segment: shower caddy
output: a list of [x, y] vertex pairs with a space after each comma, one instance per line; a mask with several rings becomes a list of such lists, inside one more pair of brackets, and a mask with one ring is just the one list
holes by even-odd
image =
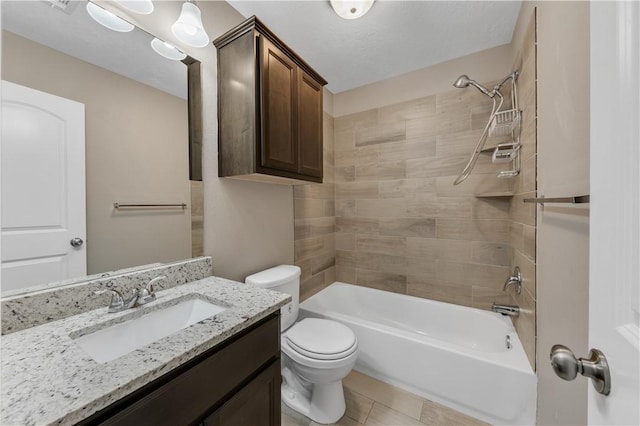
[[[471, 173], [481, 153], [492, 153], [492, 163], [512, 163], [511, 169], [499, 172], [497, 178], [511, 178], [517, 176], [520, 171], [520, 147], [521, 119], [522, 113], [518, 106], [517, 80], [519, 72], [514, 71], [495, 86], [490, 92], [481, 85], [464, 75], [459, 78], [453, 86], [460, 88], [466, 87], [470, 84], [475, 86], [483, 93], [492, 98], [493, 104], [489, 119], [469, 161], [460, 175], [454, 180], [454, 186], [462, 183]], [[504, 98], [500, 90], [507, 81], [511, 81], [510, 108], [503, 110]], [[499, 143], [494, 146], [484, 148], [486, 143], [490, 138], [499, 138], [509, 136], [511, 141]]]

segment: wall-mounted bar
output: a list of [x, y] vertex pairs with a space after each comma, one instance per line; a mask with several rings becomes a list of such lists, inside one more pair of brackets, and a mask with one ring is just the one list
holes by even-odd
[[562, 203], [579, 204], [590, 203], [590, 195], [584, 195], [582, 196], [565, 197], [547, 198], [543, 197], [537, 198], [526, 198], [522, 201], [525, 203], [542, 203], [540, 204], [549, 203]]
[[114, 206], [115, 209], [126, 208], [155, 208], [153, 207], [164, 208], [179, 207], [183, 209], [187, 208], [187, 204], [183, 203], [163, 204], [121, 204], [115, 201]]

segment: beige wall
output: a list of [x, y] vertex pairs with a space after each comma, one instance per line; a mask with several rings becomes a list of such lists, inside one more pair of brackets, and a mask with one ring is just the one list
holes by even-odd
[[[590, 56], [589, 51], [589, 2], [525, 2], [519, 21], [526, 21], [530, 18], [534, 5], [537, 9], [538, 35], [538, 62], [537, 66], [538, 86], [538, 195], [547, 197], [589, 194], [589, 83]], [[544, 425], [587, 424], [587, 397], [588, 381], [580, 378], [569, 383], [555, 376], [548, 361], [551, 345], [558, 343], [568, 345], [578, 357], [588, 354], [588, 285], [589, 206], [576, 207], [548, 204], [538, 207], [537, 216], [537, 316], [538, 406], [538, 423]]]
[[387, 105], [395, 104], [448, 91], [457, 77], [462, 74], [466, 74], [477, 81], [490, 81], [507, 74], [508, 67], [504, 67], [511, 59], [511, 47], [507, 44], [428, 67], [339, 93], [334, 95], [334, 101], [333, 116], [337, 118], [346, 115]]
[[[153, 14], [146, 16], [138, 15], [132, 16], [123, 10], [117, 12], [153, 34], [175, 44], [202, 63], [203, 124], [204, 253], [212, 256], [214, 275], [243, 281], [246, 276], [258, 271], [278, 264], [294, 262], [294, 246], [293, 189], [289, 186], [218, 178], [217, 165], [217, 60], [215, 47], [211, 44], [203, 48], [192, 48], [185, 46], [175, 39], [170, 28], [179, 15], [182, 1], [154, 2], [155, 9]], [[202, 1], [197, 3], [202, 12], [202, 19], [209, 35], [212, 40], [244, 20], [228, 3], [216, 1]], [[99, 1], [101, 5], [111, 9], [118, 9], [118, 5], [111, 2]]]
[[92, 274], [144, 264], [173, 261], [191, 257], [190, 219], [188, 210], [115, 211], [113, 207], [115, 200], [124, 203], [190, 203], [188, 172], [188, 134], [186, 101], [35, 43], [11, 33], [3, 32], [2, 79], [77, 101], [85, 104], [87, 235], [87, 270]]

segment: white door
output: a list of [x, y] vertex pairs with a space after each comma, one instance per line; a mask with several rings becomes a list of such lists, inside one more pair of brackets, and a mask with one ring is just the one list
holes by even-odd
[[2, 81], [1, 201], [2, 211], [2, 291], [19, 289], [43, 283], [57, 281], [86, 274], [85, 197], [84, 104], [8, 82]]
[[601, 350], [609, 362], [611, 377], [611, 393], [607, 396], [599, 394], [589, 385], [588, 408], [588, 424], [640, 425], [640, 299], [640, 207], [640, 2], [591, 2], [591, 172], [590, 247], [589, 346]]

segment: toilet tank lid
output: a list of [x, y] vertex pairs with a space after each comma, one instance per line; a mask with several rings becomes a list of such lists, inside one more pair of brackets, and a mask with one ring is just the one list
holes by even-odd
[[292, 265], [280, 265], [254, 274], [249, 276], [244, 280], [246, 284], [254, 285], [259, 287], [266, 288], [277, 286], [285, 282], [299, 277], [301, 273], [300, 267]]

